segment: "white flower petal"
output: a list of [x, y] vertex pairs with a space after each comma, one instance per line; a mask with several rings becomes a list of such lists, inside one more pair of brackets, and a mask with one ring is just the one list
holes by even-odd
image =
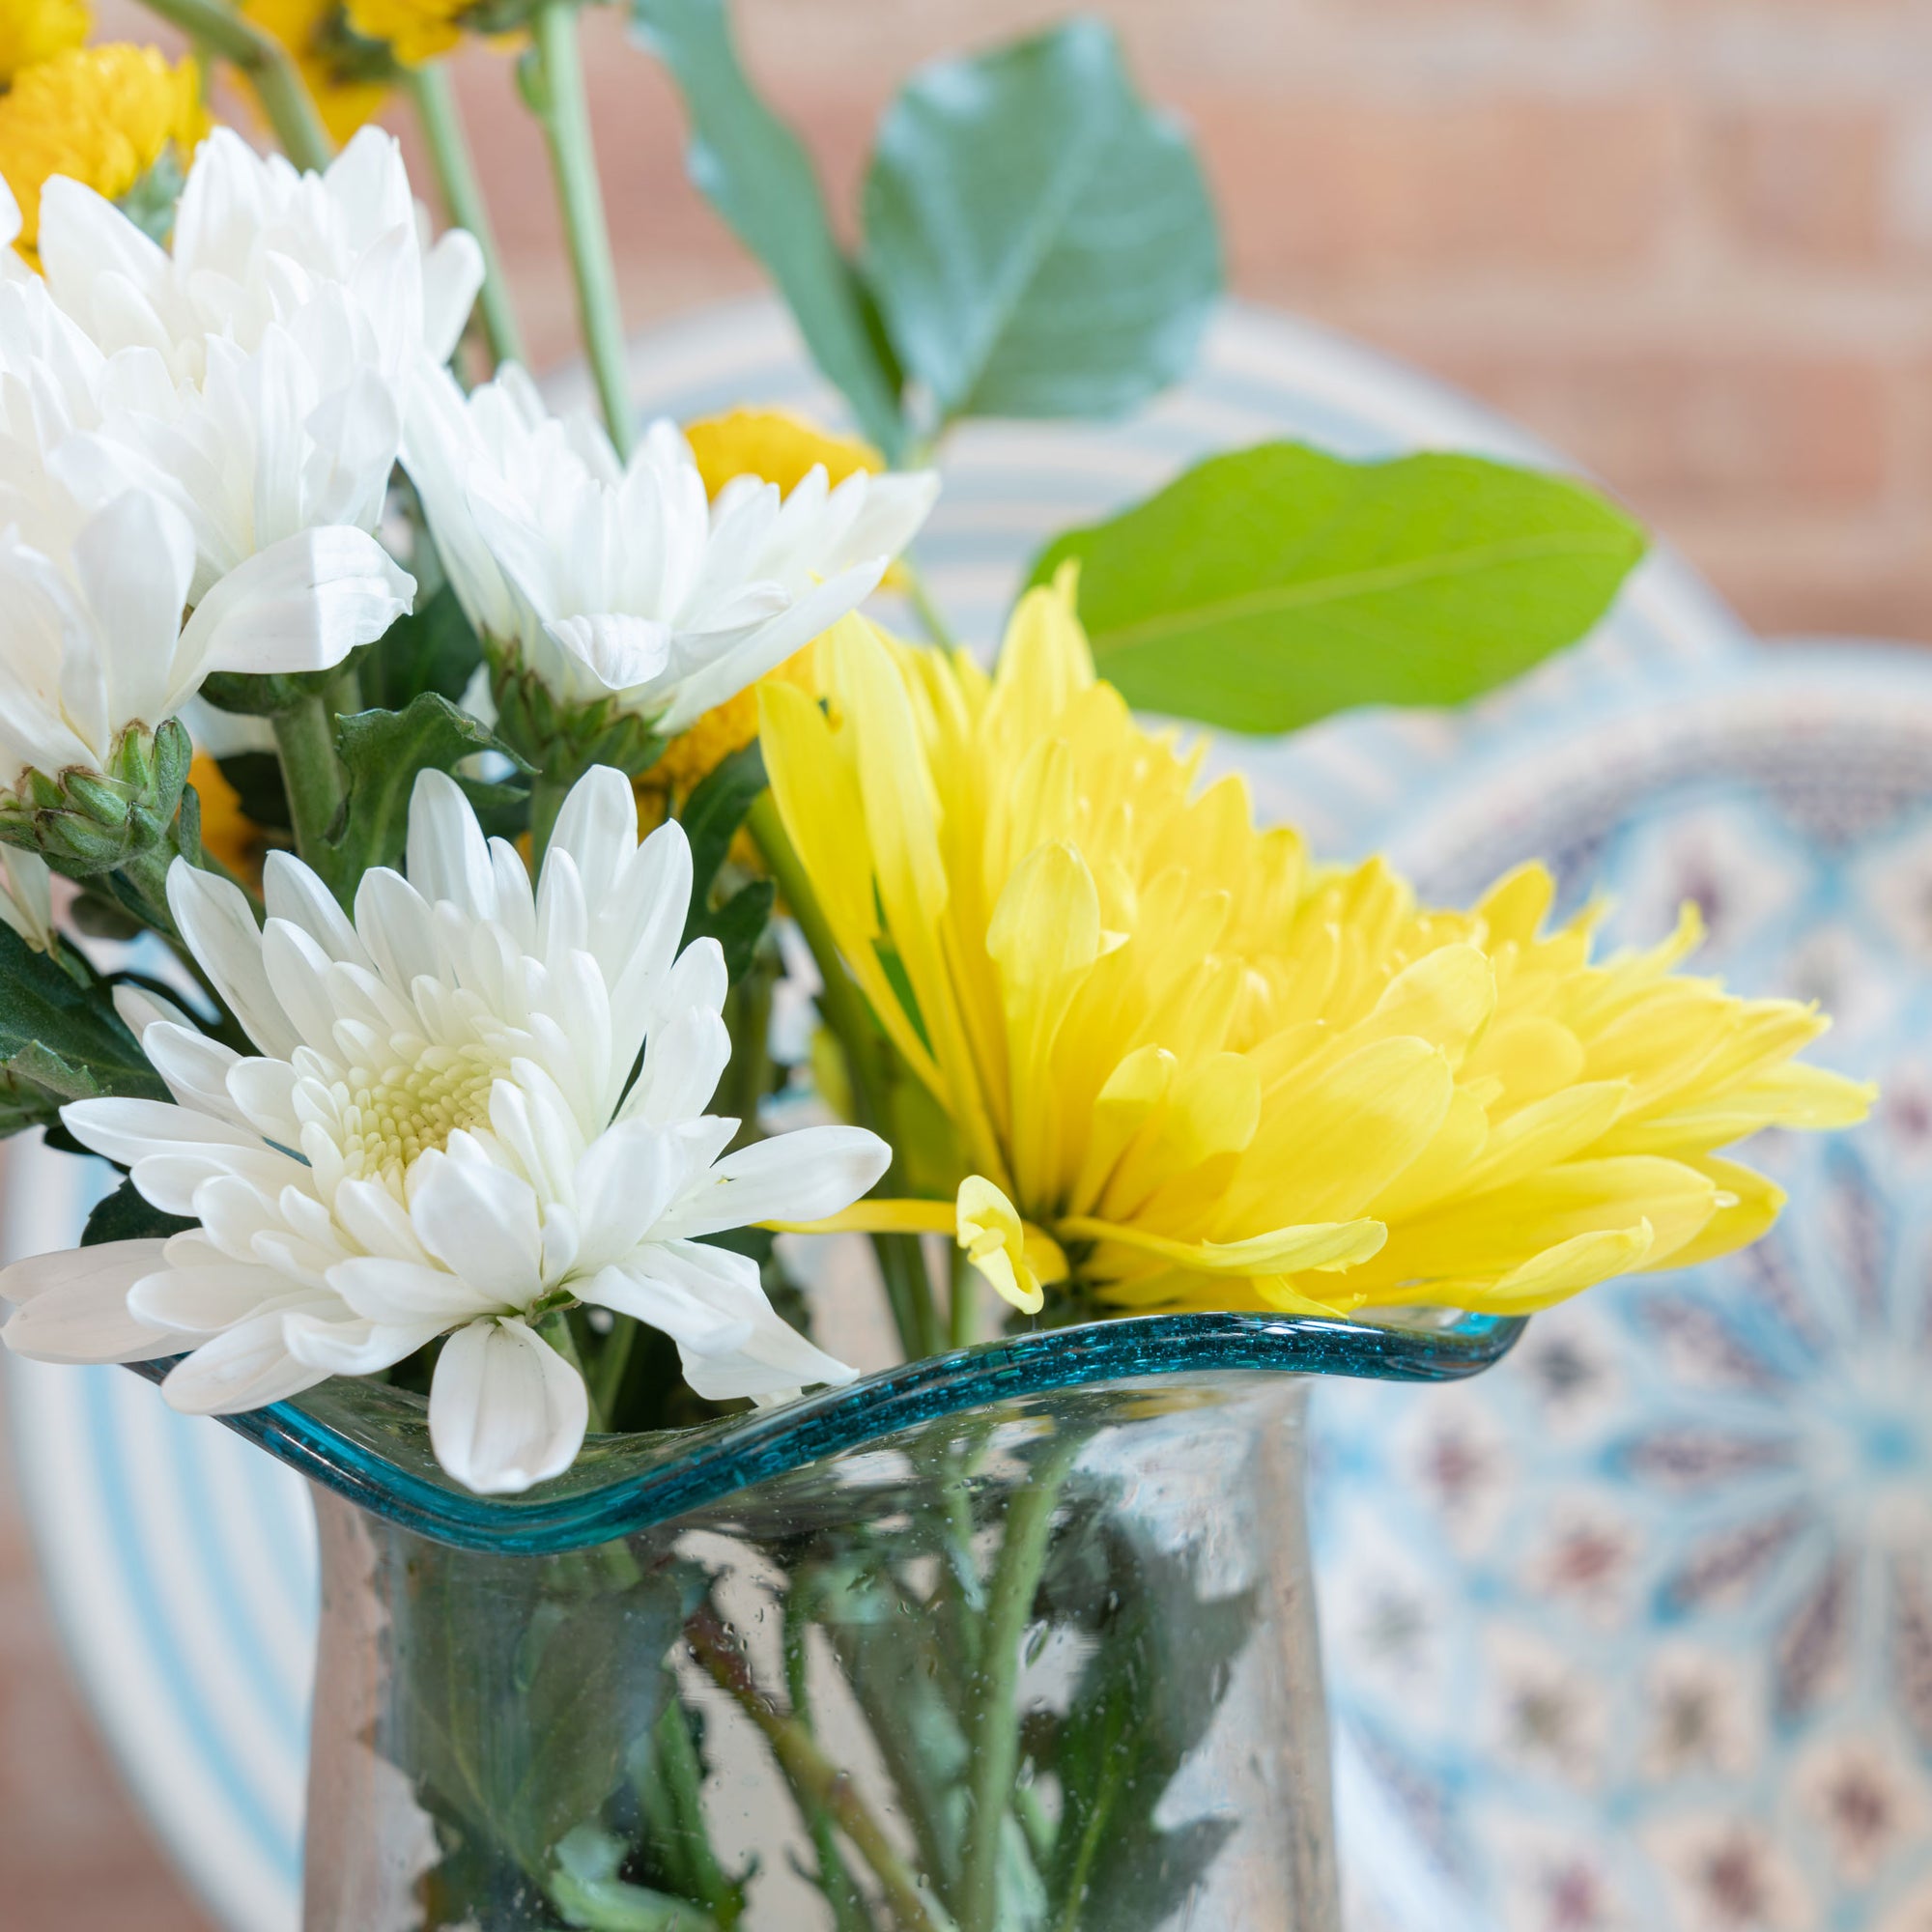
[[875, 1184], [891, 1162], [891, 1148], [875, 1134], [851, 1125], [809, 1127], [754, 1143], [723, 1159], [679, 1199], [662, 1225], [662, 1233], [692, 1236], [771, 1220], [800, 1222], [815, 1220], [850, 1206]]
[[388, 1367], [415, 1352], [441, 1332], [441, 1323], [396, 1327], [360, 1319], [331, 1320], [306, 1311], [283, 1316], [284, 1344], [298, 1361], [331, 1375], [369, 1375]]
[[128, 1295], [134, 1283], [162, 1265], [164, 1241], [146, 1238], [99, 1244], [28, 1258], [0, 1270], [0, 1300], [14, 1305], [0, 1331], [0, 1339], [10, 1350], [36, 1360], [68, 1364], [146, 1361], [181, 1351], [183, 1335], [138, 1320], [128, 1308]]
[[442, 772], [428, 768], [417, 775], [412, 794], [409, 817], [407, 879], [428, 902], [448, 901], [479, 919], [495, 917], [496, 880], [488, 845], [469, 803], [455, 781]]
[[245, 895], [235, 883], [190, 866], [178, 858], [168, 869], [167, 892], [170, 910], [183, 938], [205, 973], [259, 1049], [271, 1057], [286, 1058], [299, 1038], [270, 988], [262, 958], [262, 938]]
[[184, 1336], [212, 1336], [290, 1300], [294, 1291], [288, 1278], [262, 1264], [231, 1262], [203, 1242], [204, 1255], [186, 1266], [171, 1252], [168, 1266], [141, 1277], [128, 1292], [128, 1310], [137, 1320], [156, 1329], [176, 1331], [178, 1348], [189, 1346]]
[[174, 1408], [189, 1414], [225, 1414], [241, 1412], [284, 1400], [326, 1379], [327, 1371], [311, 1367], [290, 1352], [284, 1337], [284, 1312], [262, 1313], [199, 1346], [173, 1368], [161, 1385], [163, 1394]]
[[432, 1382], [429, 1412], [432, 1446], [442, 1468], [476, 1493], [516, 1493], [564, 1471], [575, 1459], [587, 1425], [587, 1395], [579, 1374], [520, 1320], [476, 1321], [453, 1334], [439, 1356]]
[[612, 693], [642, 685], [662, 674], [670, 657], [671, 628], [660, 620], [619, 613], [573, 614], [546, 621], [544, 629], [554, 643], [583, 666], [598, 685]]
[[326, 1273], [328, 1286], [355, 1315], [376, 1323], [399, 1327], [433, 1325], [438, 1331], [500, 1307], [501, 1303], [480, 1293], [461, 1277], [426, 1264], [371, 1255], [338, 1263]]
[[218, 580], [201, 599], [183, 633], [178, 659], [194, 683], [177, 689], [174, 705], [185, 700], [202, 676], [218, 669], [266, 673], [314, 671], [332, 668], [356, 647], [378, 640], [412, 606], [416, 584], [368, 533], [349, 526], [302, 529], [250, 555]]
[[543, 1292], [541, 1231], [536, 1193], [523, 1177], [495, 1166], [430, 1153], [417, 1162], [409, 1205], [411, 1220], [425, 1248], [489, 1304], [512, 1308], [526, 1306]]
[[664, 1271], [652, 1273], [648, 1253], [632, 1268], [608, 1266], [578, 1289], [583, 1300], [637, 1319], [698, 1353], [726, 1355], [750, 1340], [756, 1321], [753, 1315], [720, 1309]]

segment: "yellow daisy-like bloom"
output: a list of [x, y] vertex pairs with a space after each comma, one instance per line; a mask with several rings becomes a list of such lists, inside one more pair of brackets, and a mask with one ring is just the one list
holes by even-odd
[[881, 473], [887, 467], [881, 453], [863, 440], [835, 436], [804, 418], [783, 411], [740, 409], [688, 424], [685, 432], [709, 496], [715, 498], [729, 481], [742, 474], [753, 474], [788, 495], [815, 466], [823, 465], [834, 487], [859, 471]]
[[0, 0], [0, 83], [8, 82], [24, 68], [46, 61], [82, 44], [90, 28], [90, 14], [84, 0]]
[[244, 0], [240, 10], [244, 17], [268, 33], [292, 54], [331, 140], [341, 146], [380, 112], [390, 91], [387, 81], [358, 73], [345, 56], [352, 43], [341, 0]]
[[22, 219], [19, 251], [33, 261], [42, 187], [50, 177], [63, 174], [82, 182], [114, 202], [132, 191], [172, 148], [182, 168], [209, 127], [192, 60], [170, 64], [158, 50], [125, 43], [71, 50], [19, 72], [0, 100], [0, 171], [19, 204]]
[[781, 812], [845, 959], [898, 1053], [953, 1122], [969, 1184], [956, 1205], [886, 1203], [888, 1224], [953, 1231], [1011, 1301], [1034, 1308], [1057, 1274], [1118, 1309], [1243, 1308], [1339, 1313], [1369, 1303], [1528, 1311], [1630, 1268], [1690, 1264], [1762, 1235], [1782, 1201], [1775, 1186], [1716, 1152], [1762, 1126], [1834, 1127], [1863, 1118], [1870, 1090], [1793, 1058], [1827, 1023], [1800, 1004], [1741, 999], [1674, 970], [1699, 935], [1692, 915], [1662, 947], [1592, 963], [1589, 916], [1544, 935], [1552, 881], [1537, 867], [1510, 876], [1471, 912], [1431, 910], [1379, 860], [1350, 870], [1313, 866], [1293, 830], [1256, 831], [1242, 781], [1199, 784], [1200, 753], [1143, 729], [1094, 670], [1066, 575], [1022, 601], [991, 678], [966, 657], [901, 646], [855, 616], [819, 642], [830, 717], [788, 687], [763, 693], [764, 752]]
[[347, 0], [347, 18], [354, 32], [364, 39], [387, 44], [397, 60], [408, 66], [417, 66], [452, 50], [463, 37], [459, 17], [474, 4], [474, 0]]

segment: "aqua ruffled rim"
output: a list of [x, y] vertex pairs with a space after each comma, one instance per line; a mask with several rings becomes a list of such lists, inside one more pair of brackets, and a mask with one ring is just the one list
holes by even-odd
[[[430, 1451], [423, 1398], [365, 1380], [333, 1379], [298, 1399], [220, 1420], [303, 1475], [378, 1516], [432, 1540], [474, 1550], [518, 1554], [559, 1554], [643, 1530], [819, 1460], [863, 1448], [946, 1415], [1093, 1384], [1260, 1373], [1414, 1381], [1453, 1381], [1483, 1372], [1509, 1351], [1526, 1324], [1522, 1318], [1468, 1315], [1435, 1327], [1385, 1325], [1313, 1318], [1220, 1313], [1131, 1318], [1025, 1334], [896, 1367], [784, 1405], [682, 1432], [590, 1437], [571, 1470], [517, 1496], [479, 1497], [443, 1474]], [[169, 1362], [131, 1365], [150, 1379], [160, 1380]]]

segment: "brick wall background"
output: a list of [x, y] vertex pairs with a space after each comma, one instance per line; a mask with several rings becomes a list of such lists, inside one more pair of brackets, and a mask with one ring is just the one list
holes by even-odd
[[[1932, 0], [1101, 0], [1129, 42], [1146, 89], [1194, 121], [1226, 216], [1235, 289], [1357, 334], [1485, 397], [1593, 467], [1766, 630], [1932, 635]], [[195, 1931], [199, 1921], [137, 1829], [66, 1687], [14, 1524], [0, 1494], [0, 1895], [12, 1932]], [[742, 36], [754, 71], [808, 136], [838, 208], [850, 209], [875, 116], [906, 68], [945, 48], [1000, 38], [1065, 11], [1043, 0], [739, 0]], [[668, 91], [610, 13], [589, 22], [594, 116], [633, 324], [757, 287], [758, 275], [681, 176], [682, 130]], [[460, 83], [536, 355], [557, 356], [571, 343], [571, 298], [537, 137], [515, 101], [509, 60], [480, 47], [462, 57]], [[132, 0], [104, 0], [102, 32], [147, 34]]]
[[[1595, 468], [1763, 628], [1932, 637], [1932, 6], [1923, 0], [1102, 0], [1128, 41], [1145, 87], [1193, 121], [1225, 215], [1235, 289], [1355, 333], [1481, 395]], [[1023, 29], [1065, 10], [1042, 0], [741, 0], [742, 39], [758, 76], [807, 134], [838, 210], [851, 210], [871, 127], [899, 75], [936, 51]], [[596, 22], [593, 96], [631, 316], [639, 321], [755, 285], [757, 275], [682, 178], [678, 114], [658, 75], [609, 16]], [[535, 338], [544, 347], [568, 341], [569, 298], [535, 138], [515, 108], [507, 61], [477, 49], [461, 75]]]

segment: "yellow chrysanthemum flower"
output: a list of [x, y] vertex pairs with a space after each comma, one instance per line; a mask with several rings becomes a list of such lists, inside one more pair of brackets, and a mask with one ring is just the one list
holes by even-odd
[[452, 50], [463, 37], [459, 17], [473, 6], [476, 0], [347, 0], [347, 18], [354, 33], [366, 40], [387, 44], [397, 60], [408, 66], [417, 66]]
[[74, 49], [20, 71], [0, 100], [0, 170], [21, 209], [20, 253], [33, 260], [42, 186], [56, 174], [77, 179], [114, 202], [129, 196], [164, 159], [171, 159], [185, 172], [191, 151], [209, 127], [192, 60], [170, 64], [158, 50], [126, 43]]
[[1716, 981], [1673, 973], [1699, 934], [1692, 916], [1663, 947], [1591, 963], [1591, 919], [1542, 935], [1553, 889], [1541, 867], [1513, 874], [1470, 913], [1430, 910], [1378, 860], [1349, 871], [1314, 866], [1292, 830], [1256, 831], [1241, 780], [1199, 785], [1200, 753], [1142, 728], [1094, 670], [1066, 578], [1023, 599], [991, 678], [965, 656], [903, 647], [854, 616], [818, 647], [830, 716], [789, 687], [763, 693], [763, 749], [781, 816], [851, 972], [906, 1065], [951, 1116], [968, 1182], [956, 1206], [888, 1204], [888, 1224], [953, 1231], [1010, 1300], [1034, 1308], [1057, 1274], [1116, 1308], [1272, 1308], [1305, 1312], [1426, 1303], [1514, 1312], [1544, 1306], [1615, 1273], [1706, 1260], [1760, 1236], [1781, 1204], [1776, 1187], [1716, 1152], [1765, 1124], [1831, 1128], [1863, 1117], [1869, 1090], [1793, 1058], [1827, 1023], [1808, 1007], [1730, 997]]
[[243, 0], [240, 12], [292, 53], [330, 138], [341, 146], [380, 112], [391, 90], [380, 70], [384, 50], [351, 30], [341, 0]]
[[815, 466], [823, 465], [834, 487], [859, 471], [881, 473], [887, 467], [881, 453], [863, 440], [835, 436], [804, 418], [783, 411], [740, 409], [688, 424], [686, 434], [709, 496], [715, 498], [729, 481], [742, 474], [755, 475], [788, 495]]
[[49, 60], [85, 43], [91, 19], [84, 0], [0, 0], [0, 83], [10, 82], [22, 69]]

